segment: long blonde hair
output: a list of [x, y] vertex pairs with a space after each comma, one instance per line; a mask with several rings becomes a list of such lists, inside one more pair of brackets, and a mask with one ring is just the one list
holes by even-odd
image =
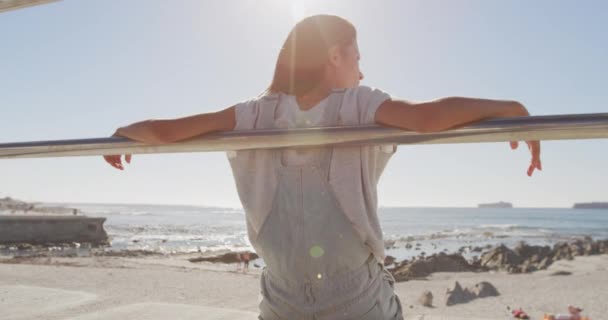
[[328, 50], [335, 45], [339, 45], [343, 50], [354, 42], [356, 38], [356, 29], [350, 22], [343, 18], [332, 15], [314, 15], [306, 18], [297, 23], [290, 32], [279, 53], [276, 64], [273, 79], [270, 85], [260, 96], [281, 92], [287, 94], [300, 96], [307, 93], [316, 87], [323, 80], [325, 67], [328, 60]]

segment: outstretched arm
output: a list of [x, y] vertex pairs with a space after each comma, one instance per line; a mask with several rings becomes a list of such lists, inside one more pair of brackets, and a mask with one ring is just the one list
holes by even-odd
[[[236, 124], [235, 115], [235, 108], [233, 106], [218, 112], [200, 114], [181, 118], [162, 120], [147, 120], [131, 124], [117, 129], [113, 136], [119, 136], [126, 137], [132, 140], [152, 144], [159, 144], [170, 143], [213, 132], [233, 130]], [[107, 163], [120, 170], [124, 170], [120, 155], [105, 155], [104, 158]], [[131, 164], [131, 154], [125, 154], [125, 161]]]
[[[387, 100], [376, 110], [375, 121], [379, 124], [424, 133], [429, 133], [442, 131], [472, 123], [482, 120], [492, 118], [526, 116], [530, 115], [524, 106], [520, 103], [515, 101], [454, 97], [449, 97], [431, 101], [415, 103], [403, 100]], [[531, 162], [527, 172], [528, 176], [532, 175], [535, 169], [542, 170], [540, 158], [540, 141], [526, 141], [531, 154]], [[518, 141], [511, 141], [511, 148], [515, 150], [518, 146]]]
[[425, 133], [438, 132], [489, 118], [523, 116], [529, 116], [528, 112], [524, 106], [516, 101], [453, 97], [448, 97], [426, 102], [411, 102], [404, 100], [386, 100], [378, 109], [375, 116], [376, 122], [383, 125]]
[[230, 107], [221, 111], [209, 113], [205, 113], [181, 118], [157, 120], [147, 120], [131, 124], [117, 129], [115, 135], [126, 137], [130, 139], [142, 142], [155, 144], [170, 143], [187, 139], [193, 137], [212, 132], [232, 130], [235, 126], [235, 114], [234, 107]]

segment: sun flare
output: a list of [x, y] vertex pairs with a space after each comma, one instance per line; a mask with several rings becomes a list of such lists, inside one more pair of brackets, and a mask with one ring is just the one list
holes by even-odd
[[294, 21], [297, 22], [303, 19], [307, 14], [307, 9], [304, 0], [291, 0], [291, 14]]

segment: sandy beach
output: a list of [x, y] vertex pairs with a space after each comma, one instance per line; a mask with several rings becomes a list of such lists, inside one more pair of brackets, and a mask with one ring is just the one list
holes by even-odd
[[[235, 264], [192, 263], [187, 259], [200, 255], [192, 254], [167, 256], [114, 257], [104, 256], [63, 258], [0, 258], [0, 307], [2, 319], [50, 319], [257, 319], [260, 269], [251, 265], [247, 273], [237, 272]], [[504, 272], [482, 272], [434, 273], [426, 280], [414, 280], [395, 283], [396, 291], [403, 303], [405, 319], [512, 319], [508, 308], [522, 308], [534, 319], [542, 319], [544, 313], [566, 313], [566, 307], [570, 304], [584, 308], [583, 314], [595, 319], [608, 319], [608, 299], [608, 255], [597, 255], [557, 261], [546, 270], [525, 274], [508, 274]], [[445, 306], [445, 290], [456, 281], [464, 287], [486, 280], [495, 286], [501, 296], [480, 298], [467, 303], [450, 306]], [[425, 290], [431, 291], [434, 298], [432, 308], [421, 306], [418, 299]], [[557, 271], [570, 271], [570, 275], [560, 276], [550, 275]]]

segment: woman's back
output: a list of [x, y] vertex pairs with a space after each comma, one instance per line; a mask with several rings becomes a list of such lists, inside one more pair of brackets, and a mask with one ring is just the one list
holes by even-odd
[[[382, 263], [384, 259], [382, 236], [376, 213], [376, 174], [382, 170], [376, 167], [379, 162], [361, 159], [371, 155], [376, 161], [380, 156], [387, 160], [394, 151], [384, 154], [377, 146], [341, 147], [310, 148], [305, 150], [283, 149], [240, 151], [229, 155], [240, 198], [246, 213], [248, 233], [251, 244], [266, 263], [261, 279], [263, 300], [260, 307], [265, 318], [273, 319], [278, 314], [291, 319], [306, 318], [313, 315], [330, 319], [349, 319], [354, 315], [362, 315], [374, 308], [374, 299], [379, 292], [385, 292], [390, 312], [396, 314], [399, 308], [393, 297], [393, 291], [387, 283], [377, 280], [379, 274], [383, 274]], [[329, 96], [307, 111], [300, 110], [294, 96], [277, 94], [254, 99], [236, 107], [237, 127], [249, 130], [279, 128], [287, 129], [316, 126], [320, 127], [362, 123], [370, 109], [375, 110], [389, 95], [363, 87], [358, 88], [332, 90]], [[371, 320], [384, 311], [378, 310], [368, 314]], [[353, 204], [360, 207], [348, 207]]]
[[[248, 130], [278, 128], [286, 129], [308, 127], [347, 126], [373, 124], [375, 111], [382, 102], [390, 98], [388, 94], [376, 89], [362, 86], [354, 88], [333, 90], [331, 95], [309, 110], [302, 113], [294, 96], [283, 94], [274, 94], [246, 101], [236, 106], [236, 130]], [[377, 206], [377, 197], [376, 186], [386, 164], [396, 150], [396, 145], [384, 146], [343, 147], [333, 148], [328, 162], [327, 183], [336, 197], [337, 202], [353, 225], [362, 242], [374, 253], [379, 262], [383, 262], [384, 254], [382, 235], [376, 212]], [[230, 161], [241, 200], [251, 227], [250, 239], [255, 239], [266, 217], [272, 208], [272, 203], [278, 184], [279, 176], [272, 166], [276, 154], [282, 166], [289, 167], [303, 166], [319, 155], [322, 149], [313, 149], [303, 150], [260, 150], [229, 152], [228, 157]]]

